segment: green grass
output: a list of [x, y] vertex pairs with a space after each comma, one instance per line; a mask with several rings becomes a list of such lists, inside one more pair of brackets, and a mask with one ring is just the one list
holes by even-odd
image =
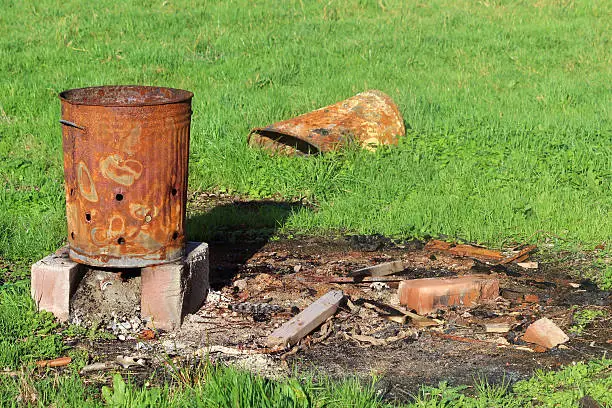
[[[589, 248], [612, 237], [612, 138], [610, 118], [612, 72], [609, 49], [609, 16], [612, 9], [609, 1], [499, 1], [483, 2], [438, 0], [425, 3], [394, 1], [291, 1], [281, 7], [275, 2], [108, 1], [86, 2], [69, 1], [60, 3], [45, 1], [25, 4], [3, 1], [0, 21], [0, 257], [32, 259], [57, 247], [65, 237], [58, 91], [70, 88], [102, 84], [133, 83], [179, 87], [195, 92], [190, 171], [191, 189], [220, 189], [257, 196], [307, 197], [319, 203], [318, 211], [297, 210], [283, 222], [285, 229], [313, 233], [334, 229], [408, 237], [441, 234], [494, 245], [557, 236], [574, 245]], [[382, 89], [396, 99], [409, 131], [401, 145], [375, 153], [358, 152], [307, 158], [274, 158], [246, 148], [245, 140], [249, 129], [312, 110], [370, 88]]]
[[[289, 200], [305, 197], [316, 209], [268, 207], [249, 214], [227, 207], [205, 214], [191, 213], [190, 238], [211, 239], [216, 231], [244, 223], [270, 230], [305, 233], [347, 232], [376, 233], [405, 238], [443, 235], [498, 246], [508, 241], [535, 242], [550, 238], [558, 245], [586, 250], [612, 238], [612, 160], [610, 22], [610, 1], [449, 1], [412, 2], [381, 0], [257, 2], [237, 1], [63, 1], [16, 2], [0, 0], [0, 279], [10, 281], [0, 287], [0, 366], [15, 369], [62, 352], [61, 336], [48, 315], [38, 314], [29, 298], [25, 265], [60, 246], [66, 237], [58, 92], [69, 88], [105, 84], [144, 84], [185, 88], [194, 92], [190, 173], [190, 188]], [[372, 153], [353, 150], [319, 157], [297, 158], [270, 157], [245, 146], [249, 129], [301, 114], [375, 87], [393, 96], [404, 117], [408, 134], [398, 146]], [[572, 405], [583, 392], [606, 401], [600, 387], [609, 387], [609, 361], [602, 370], [598, 363], [580, 364], [558, 373], [541, 373], [522, 389], [504, 390], [482, 386], [479, 398], [466, 397], [459, 389], [443, 386], [421, 394], [420, 406], [490, 406], [476, 398], [530, 404], [521, 394], [547, 405]], [[84, 386], [76, 374], [33, 381], [26, 374], [14, 379], [0, 374], [0, 400], [8, 407], [34, 388], [39, 406], [100, 406], [103, 400], [112, 406], [121, 386], [119, 381], [101, 398], [98, 391]], [[306, 403], [292, 381], [273, 383], [231, 371], [216, 372], [222, 382], [214, 403], [229, 405], [246, 386], [263, 405], [281, 401], [294, 406]], [[136, 405], [157, 400], [161, 406], [185, 406], [184, 401], [209, 398], [198, 387], [139, 389], [127, 382], [125, 391]], [[370, 390], [344, 384], [321, 387], [305, 384], [303, 390], [313, 407], [341, 395], [330, 407], [363, 397], [363, 407], [380, 405]], [[612, 282], [609, 257], [602, 257], [596, 266], [606, 287]]]
[[63, 350], [63, 346], [60, 335], [56, 333], [57, 324], [53, 320], [53, 316], [49, 313], [37, 313], [34, 303], [29, 295], [29, 281], [20, 281], [13, 284], [5, 284], [0, 286], [0, 367], [14, 369], [35, 360], [55, 357]]
[[298, 408], [319, 407], [369, 407], [443, 408], [518, 407], [538, 406], [549, 407], [576, 407], [582, 397], [589, 396], [605, 406], [612, 403], [610, 392], [612, 360], [600, 360], [588, 364], [578, 363], [555, 373], [538, 372], [531, 380], [517, 382], [511, 389], [507, 384], [491, 385], [482, 379], [471, 392], [464, 387], [451, 387], [444, 383], [436, 387], [424, 387], [410, 404], [384, 402], [376, 389], [375, 379], [367, 385], [354, 380], [335, 382], [324, 378], [288, 379], [280, 381], [273, 381], [231, 368], [204, 364], [183, 375], [172, 384], [159, 387], [140, 387], [116, 374], [112, 378], [112, 384], [102, 387], [101, 393], [94, 387], [85, 385], [75, 372], [60, 376], [52, 373], [44, 374], [25, 371], [14, 377], [0, 376], [0, 402], [4, 408], [25, 405], [45, 407], [51, 404], [64, 407], [110, 407], [114, 408], [151, 407], [290, 407]]

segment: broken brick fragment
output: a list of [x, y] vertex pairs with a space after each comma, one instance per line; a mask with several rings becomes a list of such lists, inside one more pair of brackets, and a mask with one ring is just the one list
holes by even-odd
[[149, 329], [145, 329], [141, 331], [138, 337], [141, 340], [151, 340], [155, 339], [155, 333], [153, 330]]
[[539, 298], [537, 295], [533, 294], [526, 294], [524, 297], [524, 301], [528, 303], [537, 303], [539, 302]]
[[483, 301], [495, 299], [499, 294], [499, 280], [495, 277], [483, 275], [470, 275], [457, 278], [430, 278], [410, 280], [405, 280], [400, 283], [398, 292], [401, 304], [415, 310], [419, 314], [427, 314], [438, 309], [456, 305], [473, 306]]
[[530, 325], [526, 331], [522, 338], [523, 341], [536, 344], [550, 349], [560, 344], [567, 342], [570, 338], [553, 322], [547, 318], [541, 318]]

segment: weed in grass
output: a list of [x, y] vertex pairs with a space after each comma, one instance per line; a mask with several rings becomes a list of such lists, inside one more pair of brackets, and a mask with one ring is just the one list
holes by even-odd
[[88, 351], [79, 349], [74, 349], [74, 348], [67, 351], [67, 355], [72, 359], [70, 363], [70, 369], [75, 372], [79, 372], [82, 368], [88, 364], [90, 356]]
[[573, 317], [573, 324], [569, 330], [572, 333], [579, 335], [583, 334], [583, 333], [588, 326], [597, 320], [606, 317], [607, 314], [605, 310], [601, 309], [584, 308], [574, 312]]
[[109, 340], [117, 338], [111, 333], [104, 330], [104, 328], [100, 327], [101, 321], [93, 321], [89, 327], [86, 327], [78, 325], [70, 325], [62, 332], [63, 336], [68, 337], [84, 337], [92, 341], [101, 340], [105, 339]]
[[609, 390], [612, 389], [612, 377], [610, 373], [612, 361], [604, 359], [587, 363], [577, 363], [556, 372], [548, 372], [538, 371], [534, 377], [528, 380], [515, 383], [510, 389], [504, 381], [499, 385], [493, 385], [484, 380], [476, 381], [476, 395], [468, 396], [463, 392], [467, 389], [463, 386], [452, 387], [445, 383], [441, 383], [438, 387], [423, 387], [422, 391], [415, 399], [413, 406], [430, 408], [455, 407], [478, 408], [483, 407], [517, 407], [540, 406], [571, 407], [578, 406], [579, 399], [588, 395], [604, 406], [609, 405], [612, 400]]
[[370, 408], [387, 406], [376, 396], [373, 386], [364, 386], [357, 380], [335, 382], [325, 378], [320, 380], [291, 378], [278, 381], [268, 379], [231, 368], [203, 363], [191, 369], [182, 368], [174, 370], [177, 382], [175, 388], [147, 389], [138, 389], [118, 375], [113, 377], [113, 387], [103, 387], [102, 395], [105, 402], [112, 407], [153, 406], [176, 407], [185, 406], [212, 407], [318, 407], [325, 406], [343, 408]]
[[516, 383], [513, 387], [513, 393], [518, 396], [523, 404], [565, 407], [577, 407], [579, 399], [587, 395], [593, 398], [603, 406], [610, 406], [612, 402], [612, 377], [611, 373], [612, 367], [612, 360], [604, 359], [592, 361], [588, 363], [576, 363], [556, 372], [552, 371], [548, 372], [538, 371], [532, 379]]
[[316, 380], [310, 379], [308, 387], [312, 389], [309, 393], [315, 392], [317, 397], [314, 401], [313, 406], [329, 406], [346, 408], [355, 407], [389, 407], [393, 406], [382, 401], [382, 396], [376, 385], [378, 381], [378, 377], [373, 377], [367, 382], [352, 378], [347, 379], [341, 382], [334, 381], [324, 376]]
[[469, 398], [462, 392], [467, 388], [464, 386], [451, 387], [446, 382], [442, 382], [437, 387], [425, 386], [416, 397], [414, 402], [414, 406], [420, 408], [442, 408], [456, 406], [463, 406]]
[[476, 395], [474, 398], [474, 407], [505, 407], [509, 408], [522, 406], [515, 396], [510, 391], [510, 385], [504, 378], [500, 384], [491, 384], [486, 377], [479, 377], [475, 383]]
[[598, 283], [599, 287], [603, 290], [612, 290], [612, 254], [603, 254], [593, 262], [593, 267], [594, 271], [590, 274], [594, 280]]

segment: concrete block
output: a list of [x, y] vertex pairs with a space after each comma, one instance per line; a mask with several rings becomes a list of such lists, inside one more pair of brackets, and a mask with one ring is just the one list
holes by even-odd
[[196, 312], [204, 303], [209, 287], [209, 268], [208, 245], [204, 243], [197, 243], [191, 242], [187, 244], [186, 255], [183, 260], [172, 263], [143, 268], [141, 272], [141, 317], [148, 322], [150, 327], [166, 330], [173, 330], [179, 328], [185, 315]]
[[73, 261], [68, 258], [68, 246], [62, 248], [55, 253], [46, 257], [32, 265], [31, 272], [31, 295], [37, 306], [38, 310], [44, 310], [53, 313], [58, 320], [63, 321], [67, 321], [70, 313], [70, 300], [86, 271], [86, 267]]
[[400, 304], [415, 310], [419, 314], [427, 314], [438, 309], [458, 305], [473, 306], [484, 300], [494, 300], [499, 294], [499, 282], [497, 278], [484, 275], [472, 275], [455, 278], [430, 278], [401, 281], [398, 289]]
[[570, 338], [553, 322], [547, 318], [541, 318], [530, 325], [526, 331], [522, 338], [526, 342], [533, 343], [548, 348], [552, 348], [560, 344], [567, 342]]

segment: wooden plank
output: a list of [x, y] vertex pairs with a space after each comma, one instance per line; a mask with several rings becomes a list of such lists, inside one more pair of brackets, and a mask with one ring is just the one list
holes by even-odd
[[496, 323], [485, 323], [484, 325], [486, 333], [506, 333], [510, 331], [511, 327], [509, 323], [502, 322], [498, 322]]
[[516, 254], [503, 259], [499, 263], [500, 265], [507, 264], [514, 261], [521, 261], [526, 259], [528, 259], [524, 257], [537, 249], [537, 245], [529, 245], [520, 251]]
[[474, 258], [485, 261], [498, 261], [503, 259], [504, 257], [501, 252], [484, 248], [466, 244], [457, 244], [457, 245], [438, 240], [430, 240], [425, 246], [425, 250], [430, 251], [436, 251], [445, 252], [457, 256]]
[[353, 277], [369, 276], [374, 277], [378, 277], [385, 276], [404, 271], [405, 269], [402, 261], [393, 261], [372, 266], [353, 271], [348, 274], [348, 276]]
[[472, 245], [460, 244], [450, 249], [449, 252], [456, 255], [466, 257], [482, 258], [487, 259], [500, 259], [504, 257], [499, 251], [491, 250], [486, 248], [476, 247]]
[[339, 304], [344, 299], [344, 294], [342, 291], [332, 290], [327, 293], [318, 299], [300, 313], [270, 334], [266, 340], [266, 344], [270, 347], [281, 346], [292, 346], [324, 322], [324, 321], [335, 313]]

